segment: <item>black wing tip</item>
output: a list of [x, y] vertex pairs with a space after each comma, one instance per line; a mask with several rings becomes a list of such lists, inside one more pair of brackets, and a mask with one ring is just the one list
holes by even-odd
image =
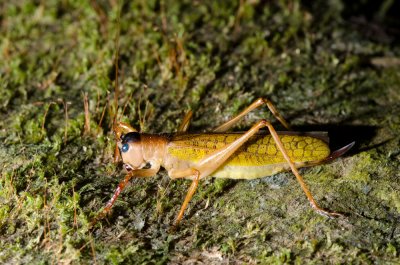
[[354, 141], [349, 144], [331, 153], [331, 155], [325, 160], [329, 161], [339, 157], [346, 153], [355, 145], [355, 141]]

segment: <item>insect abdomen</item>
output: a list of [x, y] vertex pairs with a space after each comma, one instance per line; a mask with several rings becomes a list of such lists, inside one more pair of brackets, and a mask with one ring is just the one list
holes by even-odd
[[[169, 154], [181, 160], [190, 161], [194, 163], [199, 161], [207, 155], [210, 154], [232, 142], [241, 136], [240, 134], [200, 134], [190, 135], [181, 135], [172, 141], [168, 149]], [[225, 163], [224, 166], [264, 166], [266, 165], [286, 163], [286, 161], [276, 145], [271, 135], [259, 135], [254, 136], [234, 153]], [[329, 156], [330, 150], [327, 144], [320, 139], [308, 136], [288, 135], [280, 135], [280, 138], [288, 154], [291, 158], [293, 162], [316, 162], [324, 159]]]

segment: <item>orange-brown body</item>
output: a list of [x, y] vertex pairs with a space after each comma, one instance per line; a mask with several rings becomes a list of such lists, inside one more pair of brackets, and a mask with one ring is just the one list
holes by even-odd
[[[188, 112], [178, 129], [178, 133], [171, 135], [164, 134], [156, 135], [140, 133], [128, 124], [118, 122], [114, 127], [117, 143], [117, 148], [115, 154], [116, 162], [121, 158], [126, 168], [129, 172], [120, 183], [113, 196], [96, 220], [108, 213], [120, 193], [132, 177], [147, 177], [154, 176], [159, 171], [160, 167], [164, 167], [172, 179], [186, 178], [192, 181], [180, 210], [175, 221], [176, 226], [183, 217], [186, 207], [196, 191], [200, 179], [210, 176], [221, 178], [244, 179], [251, 179], [269, 176], [282, 171], [291, 169], [311, 205], [318, 213], [331, 217], [342, 216], [337, 213], [327, 211], [318, 206], [297, 168], [327, 162], [340, 156], [353, 146], [354, 142], [332, 153], [328, 146], [328, 139], [326, 133], [316, 132], [299, 133], [290, 131], [278, 133], [274, 128], [271, 123], [265, 120], [260, 120], [245, 132], [230, 133], [226, 132], [245, 115], [259, 106], [266, 105], [281, 124], [289, 131], [290, 127], [269, 100], [260, 98], [235, 117], [216, 128], [210, 133], [186, 133], [193, 113]], [[260, 128], [268, 128], [269, 133], [260, 132]]]
[[[222, 148], [236, 140], [242, 135], [239, 133], [205, 133], [203, 134], [182, 134], [170, 137], [162, 135], [158, 135], [142, 134], [142, 147], [143, 157], [145, 161], [156, 163], [162, 166], [169, 172], [173, 169], [180, 170], [192, 167], [205, 157], [218, 149]], [[220, 178], [243, 179], [253, 179], [272, 175], [285, 170], [290, 170], [289, 165], [279, 150], [270, 134], [261, 133], [255, 135], [251, 138], [241, 147], [217, 170], [212, 175], [212, 177]], [[282, 142], [288, 154], [297, 167], [302, 167], [308, 164], [315, 164], [326, 159], [330, 155], [330, 150], [327, 144], [324, 140], [308, 135], [298, 135], [288, 132], [279, 134]]]

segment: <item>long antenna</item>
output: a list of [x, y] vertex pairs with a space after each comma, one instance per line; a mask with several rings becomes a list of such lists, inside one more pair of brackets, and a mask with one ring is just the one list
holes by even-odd
[[117, 3], [117, 22], [116, 20], [117, 26], [117, 34], [115, 40], [115, 53], [114, 57], [115, 69], [114, 93], [114, 106], [115, 112], [113, 120], [113, 129], [114, 127], [117, 119], [118, 109], [119, 87], [119, 81], [118, 77], [119, 69], [119, 48], [120, 28], [120, 15], [121, 11], [120, 6], [120, 1], [118, 0]]
[[[114, 111], [115, 111], [112, 124], [112, 131], [113, 131], [115, 135], [116, 141], [117, 143], [119, 137], [115, 132], [116, 125], [117, 121], [118, 111], [119, 86], [118, 78], [119, 66], [119, 48], [120, 26], [120, 12], [121, 14], [120, 2], [121, 1], [117, 0], [117, 34], [115, 40], [115, 56], [114, 60], [115, 64], [115, 79], [114, 86], [115, 84], [114, 91]], [[114, 162], [118, 162], [120, 158], [118, 147], [118, 145], [115, 146], [114, 155]]]

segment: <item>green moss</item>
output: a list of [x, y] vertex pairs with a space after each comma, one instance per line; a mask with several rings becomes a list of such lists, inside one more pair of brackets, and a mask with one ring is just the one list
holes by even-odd
[[363, 184], [367, 184], [371, 179], [370, 175], [373, 172], [377, 165], [377, 161], [372, 158], [370, 153], [365, 152], [361, 153], [360, 153], [353, 165], [348, 165], [346, 169], [346, 175], [344, 176], [344, 180], [355, 181], [356, 183]]
[[[41, 3], [19, 0], [2, 5], [0, 36], [0, 147], [0, 263], [103, 263], [166, 264], [194, 260], [205, 263], [318, 264], [398, 263], [399, 240], [396, 227], [400, 206], [400, 190], [398, 186], [400, 127], [399, 110], [400, 73], [396, 64], [386, 63], [399, 57], [400, 49], [391, 29], [397, 20], [391, 18], [393, 2], [350, 4], [340, 0], [305, 3], [301, 1], [216, 1], [204, 2], [182, 1], [147, 1], [119, 3], [121, 8], [112, 1], [99, 2], [47, 1]], [[115, 43], [119, 27], [119, 119], [147, 132], [174, 132], [186, 111], [193, 109], [192, 130], [204, 131], [222, 123], [260, 97], [268, 97], [296, 129], [341, 131], [332, 142], [355, 140], [358, 146], [349, 155], [330, 164], [305, 169], [301, 172], [319, 204], [328, 209], [343, 212], [348, 218], [330, 220], [318, 215], [312, 209], [292, 173], [284, 173], [265, 179], [248, 181], [208, 180], [202, 182], [176, 232], [169, 230], [189, 187], [188, 180], [170, 181], [163, 170], [154, 178], [133, 180], [120, 196], [109, 215], [90, 230], [89, 224], [111, 196], [124, 174], [121, 165], [112, 164], [115, 140], [111, 128], [115, 113], [114, 90], [115, 71], [114, 67]], [[244, 131], [257, 119], [266, 118], [276, 122], [265, 108], [254, 111], [237, 126]], [[379, 18], [380, 23], [373, 25], [349, 18], [348, 9], [368, 18]], [[85, 131], [84, 93], [89, 96], [90, 132]]]

